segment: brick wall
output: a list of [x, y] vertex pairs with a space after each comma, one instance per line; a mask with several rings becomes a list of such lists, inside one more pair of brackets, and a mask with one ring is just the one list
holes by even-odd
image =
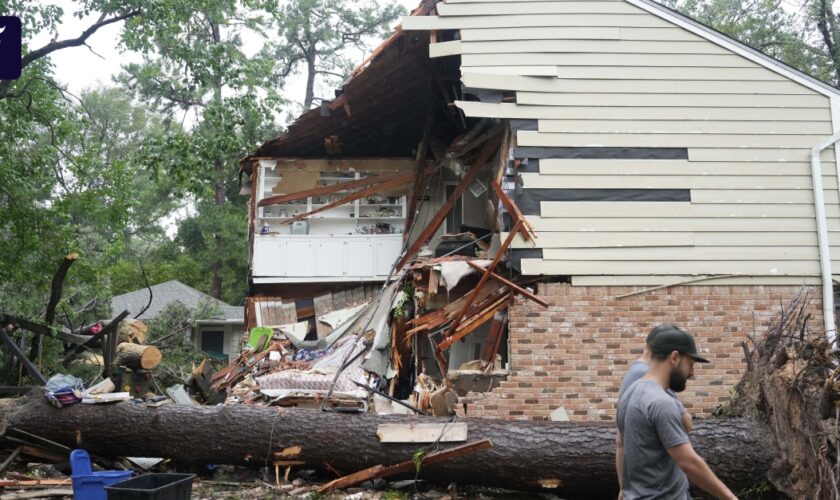
[[[645, 336], [656, 324], [673, 322], [694, 335], [699, 351], [712, 363], [695, 365], [695, 376], [680, 397], [693, 416], [708, 416], [721, 403], [728, 399], [745, 366], [741, 342], [754, 331], [762, 333], [772, 316], [802, 289], [798, 286], [681, 286], [658, 290], [620, 299], [615, 296], [645, 289], [641, 287], [576, 287], [558, 283], [539, 285], [539, 294], [551, 304], [547, 309], [519, 297], [510, 310], [510, 376], [490, 393], [471, 393], [462, 399], [468, 416], [544, 420], [557, 406], [563, 406], [573, 421], [614, 419], [619, 384], [628, 364], [642, 353]], [[814, 328], [822, 328], [821, 302], [819, 288], [809, 287]]]

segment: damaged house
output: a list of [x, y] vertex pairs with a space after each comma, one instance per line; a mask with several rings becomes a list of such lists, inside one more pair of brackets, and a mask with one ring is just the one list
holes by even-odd
[[[541, 420], [556, 417], [561, 406], [572, 420], [611, 419], [626, 364], [640, 355], [646, 333], [656, 324], [673, 321], [694, 334], [710, 365], [701, 367], [684, 401], [694, 415], [707, 415], [726, 399], [743, 370], [742, 342], [766, 323], [775, 308], [806, 288], [812, 295], [813, 315], [834, 331], [832, 255], [840, 255], [840, 189], [834, 143], [837, 139], [840, 91], [649, 0], [584, 1], [450, 0], [444, 4], [425, 0], [326, 103], [300, 116], [283, 135], [263, 145], [240, 165], [250, 196], [250, 287], [244, 318], [254, 347], [272, 347], [259, 354], [243, 354], [238, 362], [214, 376], [217, 386], [248, 402], [258, 390], [282, 404], [333, 403], [364, 409], [370, 392], [379, 412], [389, 405], [388, 396], [424, 412]], [[254, 368], [271, 358], [271, 367]]]

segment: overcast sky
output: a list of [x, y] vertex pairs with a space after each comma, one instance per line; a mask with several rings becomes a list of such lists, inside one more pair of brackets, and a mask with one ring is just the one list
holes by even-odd
[[[102, 84], [109, 85], [113, 75], [119, 73], [121, 65], [130, 62], [140, 62], [138, 54], [121, 53], [117, 47], [121, 25], [115, 24], [102, 28], [88, 39], [88, 46], [76, 47], [59, 50], [51, 55], [58, 80], [67, 85], [69, 91], [77, 95], [84, 89]], [[80, 20], [70, 15], [79, 6], [70, 0], [56, 0], [51, 3], [61, 6], [65, 12], [65, 19], [58, 33], [58, 39], [76, 38], [89, 25], [96, 20], [95, 16]], [[286, 89], [288, 99], [299, 102], [303, 100], [306, 87], [301, 77], [287, 81]], [[396, 1], [410, 11], [419, 5], [420, 0], [398, 0]], [[49, 35], [45, 35], [35, 40], [31, 47], [37, 48], [49, 42]], [[256, 51], [260, 42], [254, 42], [251, 50]], [[364, 59], [364, 55], [360, 54], [359, 63]]]

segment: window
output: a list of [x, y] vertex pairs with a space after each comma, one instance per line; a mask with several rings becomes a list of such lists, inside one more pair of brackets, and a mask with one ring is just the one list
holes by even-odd
[[224, 331], [218, 330], [201, 330], [200, 349], [205, 352], [215, 354], [224, 355]]

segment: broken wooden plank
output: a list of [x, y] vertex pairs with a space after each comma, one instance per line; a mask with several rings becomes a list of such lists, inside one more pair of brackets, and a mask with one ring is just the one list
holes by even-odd
[[9, 466], [18, 457], [22, 450], [23, 446], [17, 446], [1, 464], [0, 462], [0, 474], [2, 474]]
[[525, 240], [532, 242], [537, 238], [533, 228], [513, 201], [507, 195], [502, 189], [498, 182], [494, 180], [491, 184], [492, 188], [507, 211], [510, 214], [514, 221], [522, 221], [523, 225], [520, 232]]
[[[295, 221], [309, 217], [313, 215], [354, 201], [368, 196], [395, 188], [407, 183], [411, 180], [413, 173], [406, 173], [395, 176], [390, 180], [349, 194], [333, 202], [313, 210], [295, 216], [280, 222], [281, 225], [290, 224]], [[434, 171], [434, 167], [427, 169], [427, 175]]]
[[464, 422], [454, 423], [420, 423], [398, 424], [380, 424], [376, 430], [381, 443], [423, 443], [446, 442], [462, 442], [467, 440], [468, 434], [468, 424]]
[[395, 266], [395, 270], [398, 271], [420, 250], [437, 231], [455, 205], [457, 201], [463, 194], [471, 183], [477, 178], [485, 164], [495, 155], [498, 149], [501, 140], [496, 140], [497, 135], [488, 139], [483, 148], [468, 171], [458, 184], [453, 193], [441, 207], [407, 251], [403, 255]]
[[5, 328], [0, 327], [0, 339], [19, 360], [23, 364], [33, 381], [37, 382], [41, 386], [45, 385], [47, 381], [37, 368], [21, 350], [17, 343], [7, 334]]
[[454, 331], [452, 335], [445, 338], [438, 344], [438, 349], [444, 351], [452, 346], [456, 342], [470, 333], [494, 317], [498, 310], [505, 306], [505, 302], [509, 300], [509, 296], [504, 300], [498, 301], [492, 306], [478, 314], [470, 318], [467, 322], [463, 323]]
[[503, 336], [508, 320], [508, 311], [504, 309], [498, 311], [494, 317], [491, 326], [490, 332], [487, 338], [482, 355], [482, 366], [485, 371], [492, 370], [495, 365], [497, 355], [501, 345]]
[[277, 195], [265, 198], [258, 203], [260, 207], [300, 200], [309, 197], [330, 194], [345, 190], [349, 190], [381, 183], [392, 179], [401, 174], [393, 173], [368, 177], [360, 179], [323, 186], [287, 194]]
[[411, 472], [426, 466], [457, 458], [492, 447], [491, 440], [483, 440], [428, 454], [415, 461], [415, 459], [409, 460], [387, 467], [377, 465], [327, 483], [319, 488], [319, 494], [323, 494], [352, 486], [371, 479], [388, 477], [400, 474]]
[[57, 497], [63, 497], [72, 496], [74, 493], [72, 489], [63, 488], [65, 489], [49, 489], [37, 491], [21, 492], [9, 493], [0, 495], [0, 500], [22, 500]]
[[[548, 307], [548, 303], [543, 300], [534, 294], [494, 272], [490, 272], [490, 276], [504, 285], [543, 307]], [[484, 272], [486, 270], [471, 261], [467, 261], [468, 265], [469, 265], [480, 272]]]

